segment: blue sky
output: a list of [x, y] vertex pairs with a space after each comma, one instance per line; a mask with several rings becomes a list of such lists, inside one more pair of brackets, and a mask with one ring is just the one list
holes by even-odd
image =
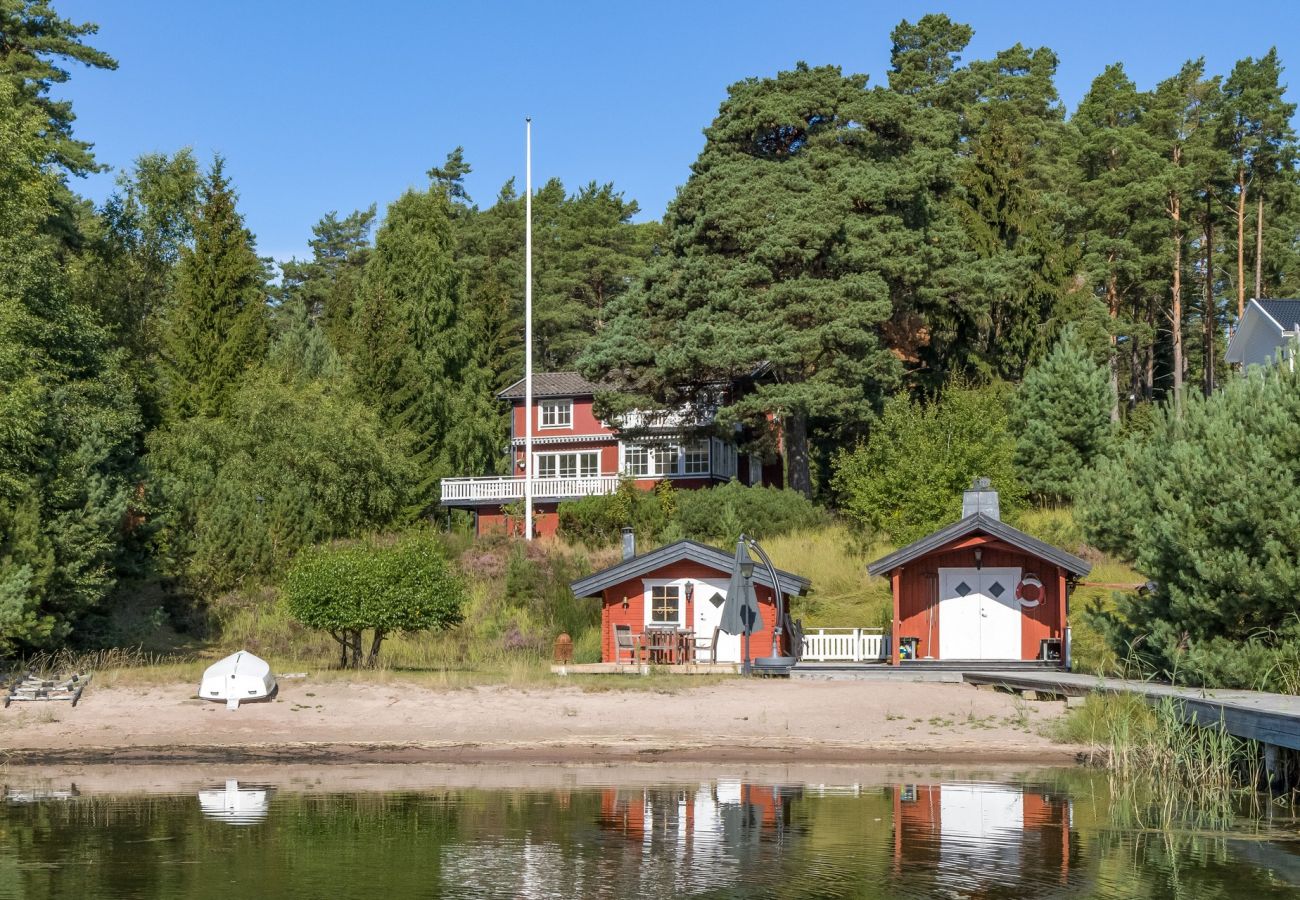
[[[306, 255], [310, 227], [324, 212], [387, 204], [409, 186], [426, 184], [425, 171], [460, 143], [474, 169], [466, 184], [476, 202], [487, 206], [507, 177], [523, 178], [523, 119], [534, 116], [534, 183], [556, 175], [571, 189], [590, 180], [610, 181], [642, 205], [642, 218], [658, 218], [685, 178], [728, 84], [745, 77], [771, 75], [802, 60], [870, 74], [872, 84], [884, 82], [893, 25], [938, 10], [976, 28], [966, 59], [986, 57], [1013, 43], [1052, 47], [1060, 57], [1058, 88], [1071, 109], [1106, 64], [1121, 60], [1142, 89], [1173, 73], [1186, 58], [1204, 55], [1211, 72], [1228, 73], [1235, 59], [1277, 46], [1300, 99], [1300, 4], [1279, 2], [1006, 2], [712, 2], [464, 2], [456, 4], [391, 0], [385, 3], [134, 0], [55, 0], [62, 15], [102, 26], [94, 44], [119, 59], [116, 72], [77, 70], [61, 94], [74, 102], [79, 137], [94, 142], [100, 162], [122, 168], [140, 153], [193, 146], [203, 159], [223, 153], [261, 253], [281, 259]], [[77, 188], [99, 201], [112, 189], [112, 175], [91, 177]]]

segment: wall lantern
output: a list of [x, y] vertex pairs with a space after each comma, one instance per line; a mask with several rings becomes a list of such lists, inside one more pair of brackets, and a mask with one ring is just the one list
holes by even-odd
[[975, 568], [980, 571], [982, 564], [982, 548], [976, 547], [974, 551]]
[[693, 603], [694, 597], [694, 586], [693, 582], [687, 581], [685, 585], [685, 599], [687, 604]]
[[621, 605], [624, 610], [629, 609], [629, 598], [627, 594], [623, 594]]

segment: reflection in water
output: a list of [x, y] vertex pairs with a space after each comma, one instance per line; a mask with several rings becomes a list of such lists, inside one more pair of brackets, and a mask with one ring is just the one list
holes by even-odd
[[1072, 854], [1071, 808], [1068, 796], [1045, 790], [1008, 785], [972, 782], [899, 785], [894, 788], [895, 872], [906, 877], [924, 876], [936, 886], [966, 896], [987, 887], [1017, 885], [1016, 896], [1034, 896], [1039, 889], [1051, 893], [1052, 883], [1068, 884]]
[[248, 825], [260, 823], [267, 817], [269, 791], [265, 788], [241, 789], [237, 780], [226, 780], [224, 789], [200, 791], [198, 795], [200, 807], [205, 818], [222, 821], [231, 825]]
[[481, 790], [464, 788], [329, 793], [232, 781], [194, 793], [106, 795], [66, 785], [8, 785], [0, 811], [0, 898], [223, 898], [235, 895], [286, 897], [499, 897], [503, 898], [748, 897], [1261, 897], [1296, 896], [1300, 881], [1296, 821], [1277, 811], [1268, 831], [1256, 822], [1229, 832], [1158, 833], [1116, 823], [1106, 778], [1074, 769], [1031, 784], [917, 777], [892, 783], [799, 784], [795, 769], [788, 784], [760, 784], [733, 778], [660, 785]]

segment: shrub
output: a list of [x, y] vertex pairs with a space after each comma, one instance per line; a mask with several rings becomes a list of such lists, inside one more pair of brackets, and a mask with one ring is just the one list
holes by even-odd
[[1231, 381], [1210, 398], [1188, 394], [1181, 414], [1166, 404], [1146, 432], [1133, 435], [1083, 477], [1075, 512], [1090, 544], [1130, 562], [1156, 585], [1147, 596], [1120, 596], [1113, 612], [1100, 611], [1096, 620], [1121, 658], [1132, 652], [1149, 668], [1165, 676], [1187, 675], [1208, 681], [1254, 687], [1247, 675], [1226, 661], [1233, 653], [1283, 647], [1296, 636], [1290, 629], [1300, 589], [1300, 375], [1278, 368]]
[[1008, 429], [1005, 386], [974, 387], [959, 383], [947, 386], [937, 401], [923, 404], [900, 394], [889, 401], [865, 445], [837, 457], [832, 483], [845, 513], [872, 538], [887, 538], [898, 543], [907, 543], [960, 518], [962, 494], [974, 477], [987, 476], [999, 493], [1003, 519], [1013, 520], [1023, 504], [1024, 493], [1014, 465], [1014, 441]]
[[623, 528], [632, 527], [640, 539], [651, 539], [661, 532], [668, 520], [668, 511], [676, 504], [678, 494], [670, 489], [653, 493], [640, 490], [631, 479], [624, 479], [612, 495], [586, 497], [560, 503], [558, 508], [559, 528], [563, 536], [571, 541], [593, 547], [608, 546], [618, 541]]
[[451, 570], [437, 541], [426, 534], [410, 534], [387, 546], [371, 542], [324, 548], [300, 555], [288, 573], [284, 586], [284, 598], [290, 614], [306, 626], [326, 631], [340, 644], [342, 666], [362, 667], [362, 634], [366, 629], [372, 630], [372, 643], [364, 665], [373, 667], [385, 637], [394, 632], [413, 632], [445, 628], [460, 623], [465, 596], [464, 584]]
[[734, 480], [713, 489], [681, 492], [677, 496], [678, 515], [677, 521], [684, 536], [703, 541], [733, 541], [742, 533], [761, 539], [790, 533], [803, 528], [811, 528], [826, 524], [826, 513], [801, 494], [793, 490], [759, 486], [745, 486]]
[[382, 430], [374, 414], [350, 395], [343, 383], [320, 381], [293, 381], [270, 368], [251, 375], [233, 397], [229, 414], [216, 418], [198, 417], [176, 423], [151, 435], [149, 463], [163, 499], [159, 545], [172, 570], [208, 596], [239, 585], [244, 579], [266, 577], [283, 570], [295, 552], [316, 543], [357, 535], [385, 526], [400, 516], [416, 473], [399, 438]]

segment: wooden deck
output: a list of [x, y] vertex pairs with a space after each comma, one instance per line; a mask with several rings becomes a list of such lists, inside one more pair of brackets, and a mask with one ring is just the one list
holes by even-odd
[[984, 671], [970, 670], [963, 673], [963, 680], [969, 684], [995, 686], [1015, 691], [1064, 696], [1081, 696], [1097, 691], [1115, 693], [1135, 693], [1152, 702], [1171, 697], [1181, 701], [1184, 720], [1209, 725], [1221, 722], [1231, 735], [1293, 750], [1300, 750], [1300, 696], [1251, 691], [1190, 688], [1142, 681], [1103, 677], [1056, 671]]
[[573, 675], [619, 674], [632, 675], [647, 675], [652, 670], [677, 675], [730, 675], [739, 673], [741, 665], [729, 663], [692, 663], [660, 665], [627, 662], [618, 663], [555, 664], [551, 666], [551, 673], [564, 676]]

